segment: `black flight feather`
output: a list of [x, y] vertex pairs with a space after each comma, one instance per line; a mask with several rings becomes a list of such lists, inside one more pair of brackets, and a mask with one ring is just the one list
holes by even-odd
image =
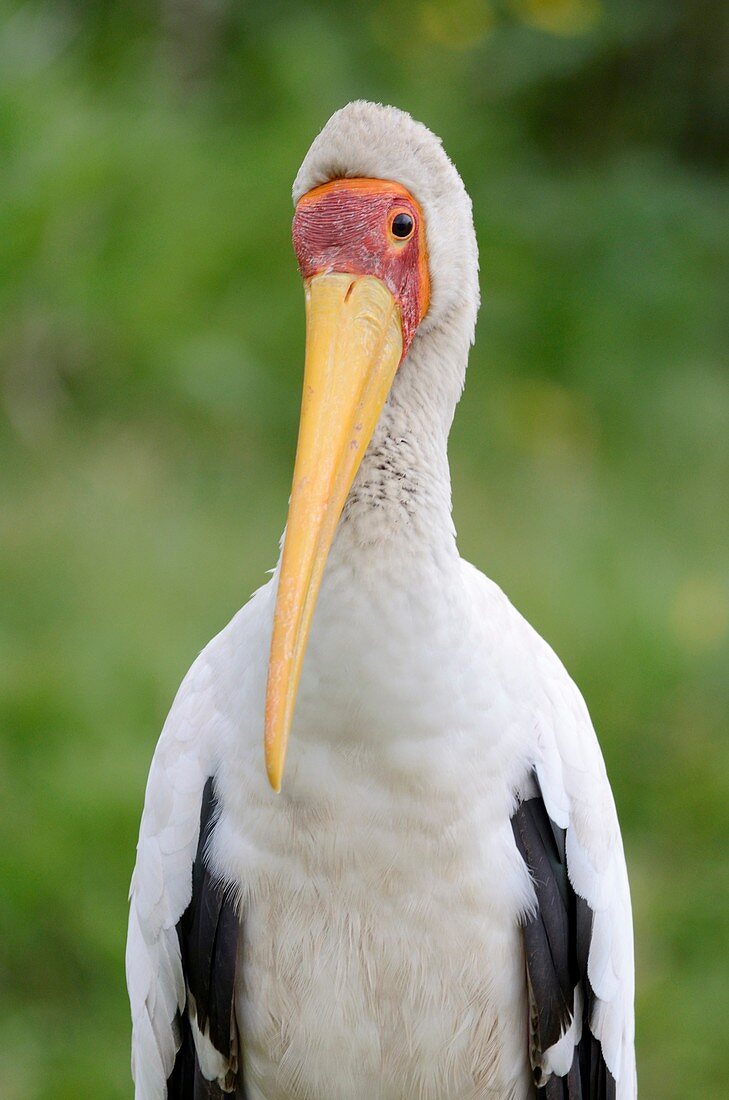
[[[204, 787], [201, 806], [199, 842], [192, 870], [192, 898], [177, 926], [184, 975], [187, 989], [195, 1002], [197, 1025], [202, 1032], [209, 1028], [209, 1040], [225, 1059], [231, 1058], [231, 1037], [234, 1027], [234, 989], [237, 948], [240, 924], [230, 893], [210, 871], [207, 861], [207, 850], [217, 819], [217, 804], [214, 781], [210, 777]], [[227, 1096], [216, 1083], [207, 1081], [200, 1072], [188, 1016], [186, 1011], [178, 1020], [182, 1041], [167, 1087], [168, 1100], [216, 1100]], [[235, 1092], [239, 1100], [246, 1095], [239, 1071]]]
[[583, 997], [582, 1037], [575, 1050], [571, 1068], [564, 1078], [553, 1074], [545, 1081], [538, 1080], [537, 1096], [542, 1100], [615, 1100], [616, 1084], [605, 1063], [600, 1044], [589, 1028], [594, 997], [587, 974], [587, 963], [592, 930], [593, 913], [586, 902], [574, 893], [567, 874], [566, 831], [551, 821], [540, 794], [520, 803], [512, 819], [512, 826], [517, 847], [531, 874], [538, 908], [524, 924], [523, 931], [528, 985], [532, 1001], [531, 1041], [540, 1055], [557, 1042], [572, 1020], [574, 986], [581, 985]]

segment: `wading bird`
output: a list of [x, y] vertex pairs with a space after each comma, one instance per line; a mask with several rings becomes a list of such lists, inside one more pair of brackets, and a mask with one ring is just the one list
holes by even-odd
[[437, 137], [400, 110], [357, 101], [335, 113], [311, 147], [294, 182], [293, 242], [306, 293], [306, 346], [301, 421], [286, 531], [276, 572], [194, 662], [174, 701], [151, 764], [132, 886], [127, 956], [137, 1100], [233, 1096], [257, 1100], [517, 1100], [528, 1097], [631, 1100], [636, 1094], [633, 1034], [633, 949], [629, 891], [619, 826], [602, 756], [583, 700], [558, 659], [492, 582], [459, 557], [452, 523], [447, 438], [464, 379], [479, 301], [477, 250], [469, 197]]

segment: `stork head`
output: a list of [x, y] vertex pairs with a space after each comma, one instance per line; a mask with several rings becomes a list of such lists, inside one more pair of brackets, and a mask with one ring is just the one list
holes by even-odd
[[[417, 369], [416, 348], [434, 334], [456, 326], [467, 347], [472, 340], [478, 303], [478, 261], [470, 198], [438, 138], [403, 111], [358, 100], [335, 113], [312, 144], [294, 182], [293, 242], [305, 289], [307, 328], [304, 385], [298, 444], [285, 539], [280, 566], [267, 686], [264, 739], [267, 773], [273, 789], [279, 790], [304, 654], [323, 572], [342, 509], [384, 406], [406, 359]], [[460, 393], [466, 353], [450, 388]]]

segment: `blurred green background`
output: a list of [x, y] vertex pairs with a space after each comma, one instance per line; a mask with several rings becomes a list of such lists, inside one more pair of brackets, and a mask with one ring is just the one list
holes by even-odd
[[727, 740], [729, 381], [726, 365], [729, 200], [726, 185], [728, 7], [723, 0], [398, 0], [388, 3], [245, 2], [237, 0], [17, 3], [0, 0], [0, 573], [4, 598], [0, 629], [0, 1095], [6, 1100], [130, 1097], [127, 1009], [123, 973], [126, 897], [147, 768], [166, 710], [195, 653], [265, 578], [284, 522], [297, 421], [303, 342], [302, 295], [289, 240], [291, 180], [313, 136], [336, 107], [358, 96], [398, 103], [441, 134], [473, 197], [481, 251], [483, 304], [469, 378], [451, 440], [455, 509], [463, 553], [496, 579], [560, 654], [586, 694], [603, 746], [624, 829], [634, 894], [638, 960], [637, 1036], [642, 1096], [700, 1100], [729, 1095], [726, 1022], [729, 1003], [729, 754]]

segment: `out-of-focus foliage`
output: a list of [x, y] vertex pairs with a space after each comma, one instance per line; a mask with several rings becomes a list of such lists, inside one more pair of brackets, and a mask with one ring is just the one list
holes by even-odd
[[466, 391], [452, 438], [455, 508], [463, 552], [493, 576], [558, 650], [585, 692], [602, 740], [622, 819], [634, 890], [638, 969], [638, 1053], [643, 1096], [709, 1100], [729, 1093], [726, 1044], [729, 757], [726, 737], [729, 586], [726, 557], [729, 412], [727, 350], [727, 6], [723, 0], [408, 0], [325, 3], [209, 0], [0, 2], [0, 443], [3, 613], [0, 622], [0, 1093], [5, 1100], [128, 1098], [128, 1029], [122, 965], [127, 888], [148, 761], [173, 691], [196, 652], [265, 577], [283, 525], [296, 426], [303, 334], [301, 293], [289, 242], [290, 182], [311, 138], [336, 106], [360, 96], [398, 103], [440, 132], [473, 197], [481, 249], [483, 308]]

